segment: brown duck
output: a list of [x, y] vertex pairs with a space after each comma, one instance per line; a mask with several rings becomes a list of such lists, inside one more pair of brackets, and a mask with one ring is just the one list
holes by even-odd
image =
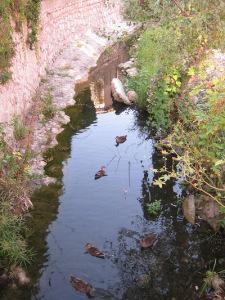
[[89, 297], [92, 297], [93, 287], [91, 285], [76, 277], [71, 275], [70, 278], [70, 282], [72, 286], [73, 286], [75, 290], [81, 293], [85, 294]]
[[100, 178], [104, 176], [107, 176], [106, 171], [106, 167], [104, 166], [102, 166], [100, 170], [95, 174], [95, 180]]
[[103, 259], [105, 258], [105, 254], [103, 253], [98, 249], [91, 244], [89, 243], [88, 242], [85, 246], [85, 251], [91, 255], [95, 257], [101, 258]]
[[140, 240], [140, 245], [142, 249], [146, 249], [152, 247], [156, 240], [157, 240], [157, 236], [155, 234], [151, 234], [147, 236]]
[[116, 136], [115, 141], [116, 139], [116, 146], [118, 146], [120, 144], [124, 143], [127, 139], [127, 135], [123, 135], [125, 136]]

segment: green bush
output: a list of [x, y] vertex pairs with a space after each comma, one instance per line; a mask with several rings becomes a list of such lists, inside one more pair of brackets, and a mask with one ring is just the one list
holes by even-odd
[[28, 249], [24, 238], [25, 232], [25, 226], [23, 218], [10, 212], [9, 199], [1, 199], [6, 197], [4, 192], [4, 196], [0, 194], [0, 252], [0, 257], [1, 261], [11, 265], [12, 264], [21, 265], [25, 265], [30, 263], [32, 256], [32, 252]]
[[32, 253], [27, 247], [25, 240], [26, 229], [21, 212], [29, 206], [30, 207], [28, 182], [29, 178], [27, 171], [28, 167], [28, 161], [29, 157], [28, 155], [13, 151], [6, 143], [4, 139], [4, 133], [2, 127], [0, 129], [0, 259], [1, 263], [7, 266], [11, 264], [24, 264], [29, 263], [32, 257]]
[[[160, 1], [166, 5], [157, 6], [155, 1], [148, 0], [142, 10], [148, 11], [148, 5], [155, 4], [155, 16], [148, 18], [156, 20], [154, 18], [161, 15], [160, 21], [152, 24], [142, 33], [137, 43], [138, 45], [135, 55], [137, 62], [139, 73], [136, 77], [129, 78], [126, 83], [129, 89], [134, 89], [138, 94], [138, 106], [146, 109], [149, 113], [149, 123], [156, 128], [168, 129], [171, 125], [170, 119], [173, 110], [176, 105], [176, 97], [180, 92], [181, 83], [185, 81], [187, 71], [190, 65], [194, 63], [203, 53], [203, 49], [223, 46], [224, 37], [225, 19], [223, 12], [225, 8], [225, 3], [222, 1], [213, 1], [210, 3], [207, 1], [191, 1], [186, 1], [183, 6], [189, 17], [184, 16], [178, 13], [175, 9], [174, 4]], [[174, 75], [179, 78], [173, 81]], [[185, 7], [189, 7], [188, 11]], [[168, 16], [165, 15], [168, 11]]]
[[25, 13], [28, 23], [28, 27], [30, 28], [30, 32], [28, 38], [28, 42], [32, 50], [33, 46], [37, 40], [37, 34], [38, 28], [39, 16], [40, 10], [41, 0], [28, 0]]

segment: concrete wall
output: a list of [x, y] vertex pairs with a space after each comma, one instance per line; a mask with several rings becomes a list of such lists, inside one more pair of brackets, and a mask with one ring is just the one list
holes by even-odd
[[74, 39], [78, 37], [82, 38], [85, 32], [90, 29], [96, 32], [105, 27], [109, 27], [112, 24], [121, 21], [119, 10], [119, 5], [117, 0], [82, 0], [42, 0], [39, 27], [38, 42], [34, 50], [30, 50], [26, 43], [27, 37], [27, 27], [24, 23], [22, 33], [13, 33], [13, 37], [15, 45], [16, 53], [13, 59], [11, 68], [12, 74], [12, 80], [5, 85], [0, 85], [0, 122], [8, 122], [14, 114], [24, 114], [30, 106], [32, 97], [40, 82], [41, 78], [46, 74], [46, 69], [50, 67], [54, 60], [65, 47]]

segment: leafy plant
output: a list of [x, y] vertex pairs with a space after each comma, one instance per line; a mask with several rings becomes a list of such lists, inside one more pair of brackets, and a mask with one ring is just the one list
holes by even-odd
[[204, 282], [201, 289], [200, 294], [200, 298], [206, 290], [209, 289], [213, 288], [219, 298], [225, 297], [224, 296], [223, 289], [225, 284], [224, 280], [220, 277], [224, 276], [225, 271], [224, 270], [217, 272], [215, 270], [216, 264], [216, 260], [215, 258], [214, 264], [212, 270], [208, 270], [205, 275]]
[[146, 205], [147, 207], [147, 209], [148, 213], [155, 216], [156, 215], [160, 212], [161, 208], [161, 200], [155, 200], [155, 201], [151, 203]]
[[2, 127], [0, 127], [0, 261], [6, 265], [13, 264], [24, 264], [29, 263], [32, 256], [32, 252], [27, 247], [25, 240], [26, 229], [21, 212], [28, 209], [32, 205], [29, 199], [29, 186], [28, 184], [29, 176], [27, 172], [29, 155], [26, 153], [22, 153], [18, 151], [14, 151], [10, 146], [8, 146], [4, 139], [4, 132]]
[[28, 38], [28, 42], [32, 50], [33, 46], [37, 40], [37, 34], [38, 28], [39, 16], [40, 10], [41, 0], [28, 0], [25, 13], [28, 23], [28, 27], [30, 28], [30, 32]]

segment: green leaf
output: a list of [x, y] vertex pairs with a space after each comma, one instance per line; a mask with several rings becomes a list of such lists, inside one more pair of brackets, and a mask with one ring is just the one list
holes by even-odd
[[191, 76], [195, 75], [195, 71], [194, 67], [190, 67], [188, 70], [187, 74], [190, 76]]

